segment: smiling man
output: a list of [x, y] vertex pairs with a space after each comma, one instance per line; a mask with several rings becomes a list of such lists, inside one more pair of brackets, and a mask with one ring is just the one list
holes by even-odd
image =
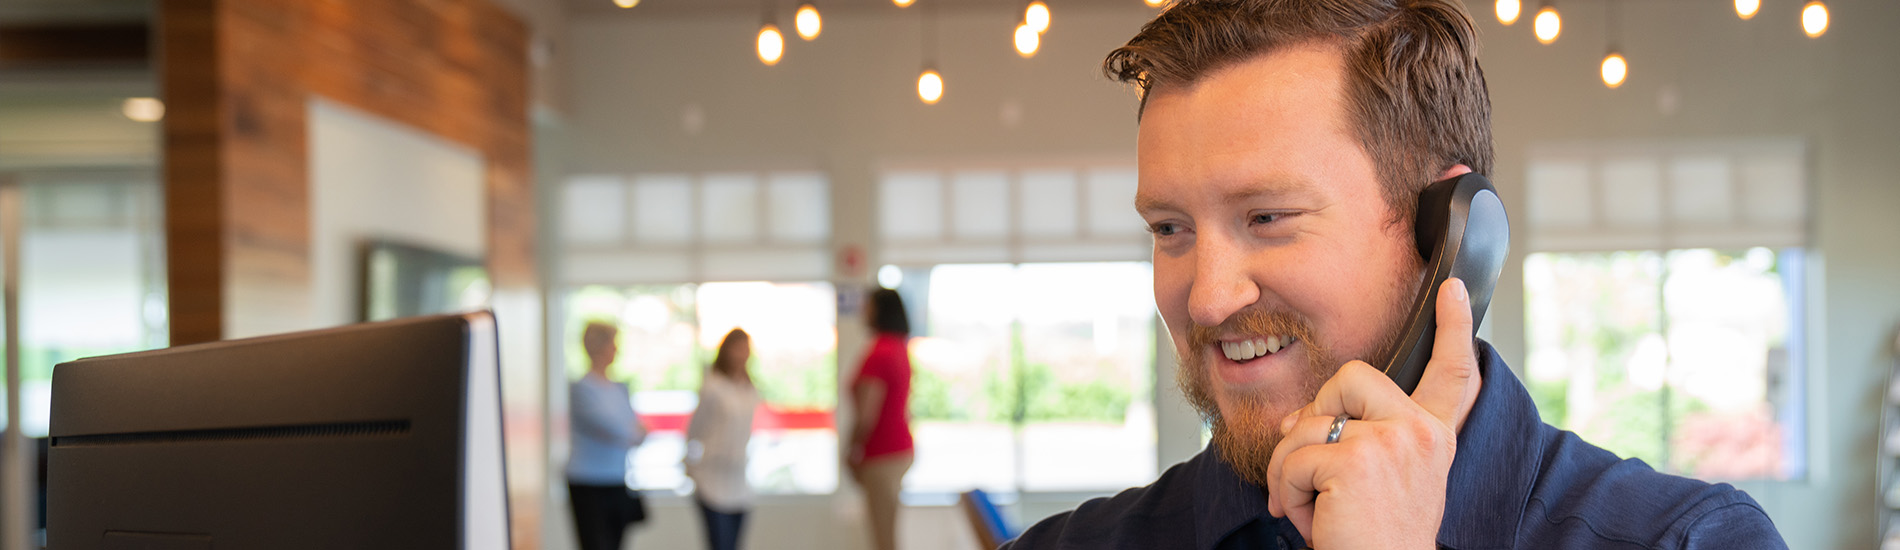
[[1467, 289], [1455, 278], [1440, 286], [1434, 352], [1418, 389], [1409, 396], [1365, 361], [1392, 354], [1424, 274], [1412, 230], [1418, 194], [1430, 182], [1474, 171], [1488, 175], [1492, 165], [1489, 108], [1473, 25], [1456, 0], [1179, 0], [1106, 59], [1106, 72], [1141, 89], [1137, 209], [1154, 233], [1155, 298], [1179, 356], [1181, 389], [1213, 426], [1211, 446], [1154, 482], [1043, 520], [1010, 545], [1015, 548], [1303, 548], [1337, 549], [1660, 548], [1784, 548], [1777, 531], [1756, 502], [1735, 488], [1657, 473], [1641, 462], [1619, 458], [1540, 421], [1529, 395], [1492, 348], [1474, 337]]

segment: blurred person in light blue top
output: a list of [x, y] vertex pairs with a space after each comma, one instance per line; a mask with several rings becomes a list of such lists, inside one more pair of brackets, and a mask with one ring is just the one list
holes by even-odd
[[606, 322], [595, 321], [587, 323], [581, 340], [591, 362], [588, 372], [570, 386], [570, 405], [572, 448], [566, 472], [580, 550], [620, 550], [627, 527], [645, 519], [644, 504], [637, 491], [630, 488], [632, 480], [628, 473], [629, 452], [645, 439], [647, 431], [632, 408], [627, 384], [609, 380], [605, 373], [616, 358], [618, 327]]

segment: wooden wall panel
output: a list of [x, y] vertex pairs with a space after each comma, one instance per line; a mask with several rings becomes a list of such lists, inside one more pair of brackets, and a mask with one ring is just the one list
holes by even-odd
[[222, 337], [225, 248], [223, 244], [223, 115], [218, 70], [222, 66], [217, 45], [217, 14], [212, 0], [167, 0], [160, 10], [161, 90], [168, 107], [163, 126], [166, 225], [170, 342], [178, 344], [212, 341]]
[[536, 548], [541, 537], [539, 512], [546, 491], [545, 436], [538, 431], [545, 409], [542, 357], [540, 286], [534, 264], [535, 220], [528, 114], [528, 29], [510, 14], [484, 0], [162, 0], [160, 23], [162, 85], [169, 112], [165, 122], [167, 240], [172, 344], [183, 344], [311, 327], [310, 203], [306, 107], [313, 94], [473, 147], [484, 157], [488, 192], [488, 256], [503, 344], [504, 393], [515, 548]]

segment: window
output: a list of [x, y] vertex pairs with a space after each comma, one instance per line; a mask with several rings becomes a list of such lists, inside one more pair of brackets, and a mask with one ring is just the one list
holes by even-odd
[[1528, 256], [1525, 266], [1528, 319], [1527, 384], [1544, 419], [1622, 456], [1640, 458], [1660, 470], [1709, 479], [1795, 479], [1804, 474], [1803, 365], [1799, 351], [1798, 299], [1803, 264], [1801, 249], [1756, 248], [1744, 250], [1693, 249], [1591, 253], [1541, 253]]
[[889, 170], [881, 175], [878, 200], [880, 259], [903, 269], [899, 290], [912, 312], [913, 405], [917, 460], [904, 483], [913, 492], [959, 492], [975, 487], [993, 491], [1097, 491], [1145, 484], [1155, 476], [1157, 457], [1153, 389], [1155, 308], [1152, 299], [1151, 242], [1132, 207], [1137, 175], [1132, 166], [1114, 162], [1096, 166], [1036, 166]]
[[906, 277], [900, 292], [926, 299], [909, 301], [914, 316], [926, 319], [928, 328], [911, 341], [914, 377], [911, 401], [918, 460], [904, 482], [908, 491], [959, 492], [974, 487], [1003, 492], [1113, 489], [1147, 483], [1156, 473], [1156, 437], [1153, 404], [1154, 313], [1151, 269], [1146, 262], [1106, 263], [992, 264], [941, 264]]
[[752, 338], [751, 371], [765, 403], [755, 415], [748, 479], [760, 493], [831, 493], [838, 483], [837, 439], [832, 420], [837, 391], [837, 296], [829, 282], [759, 282], [764, 281], [819, 281], [832, 277], [830, 187], [824, 174], [807, 171], [686, 173], [597, 174], [572, 177], [563, 185], [560, 209], [561, 274], [567, 287], [565, 355], [571, 378], [580, 376], [588, 362], [579, 342], [580, 327], [590, 319], [616, 320], [621, 327], [620, 351], [609, 378], [630, 382], [633, 405], [652, 432], [631, 458], [633, 484], [644, 489], [690, 491], [682, 466], [685, 426], [695, 408], [701, 381], [722, 337], [733, 327], [745, 328]]
[[956, 263], [1147, 261], [1152, 243], [1133, 207], [1137, 175], [1131, 166], [1105, 166], [1089, 168], [1051, 168], [888, 171], [880, 176], [878, 214], [882, 262], [904, 267]]
[[1798, 479], [1806, 474], [1806, 373], [1802, 323], [1807, 207], [1804, 146], [1796, 140], [1752, 139], [1546, 145], [1532, 148], [1527, 181], [1529, 255], [1525, 262], [1527, 350], [1526, 382], [1545, 420], [1623, 456], [1640, 458], [1660, 470], [1712, 479]]
[[20, 173], [18, 191], [22, 194], [19, 259], [20, 429], [27, 437], [45, 437], [49, 422], [52, 372], [56, 364], [84, 357], [121, 353], [164, 347], [168, 339], [161, 191], [150, 172], [73, 171]]
[[822, 173], [786, 171], [691, 174], [585, 175], [569, 179], [562, 188], [560, 227], [563, 277], [575, 284], [640, 284], [688, 281], [821, 280], [831, 277], [829, 182]]
[[[601, 319], [617, 322], [621, 328], [620, 353], [608, 373], [610, 379], [626, 381], [633, 391], [632, 402], [651, 433], [631, 457], [632, 485], [645, 489], [689, 491], [682, 467], [687, 423], [697, 404], [698, 389], [722, 337], [733, 328], [743, 328], [752, 336], [753, 356], [749, 366], [764, 403], [755, 416], [748, 480], [761, 493], [831, 493], [837, 486], [837, 439], [831, 418], [836, 406], [836, 317], [834, 289], [827, 283], [718, 282], [694, 284], [614, 286], [588, 285], [568, 294], [568, 334], [577, 335], [586, 321]], [[576, 336], [565, 342], [570, 379], [584, 373], [589, 361]]]

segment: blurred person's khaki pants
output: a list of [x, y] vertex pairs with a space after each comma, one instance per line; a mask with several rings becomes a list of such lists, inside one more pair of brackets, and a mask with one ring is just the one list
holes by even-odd
[[875, 550], [893, 550], [897, 549], [896, 538], [897, 514], [901, 504], [899, 497], [903, 477], [913, 464], [914, 455], [908, 452], [869, 459], [853, 471], [853, 475], [864, 491]]

